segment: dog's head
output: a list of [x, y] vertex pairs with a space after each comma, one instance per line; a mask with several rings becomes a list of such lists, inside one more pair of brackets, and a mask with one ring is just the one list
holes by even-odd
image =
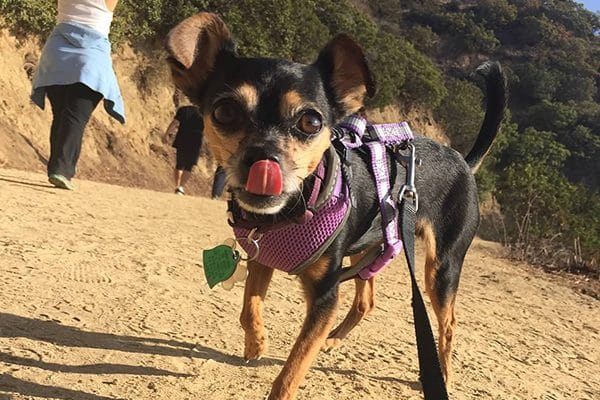
[[309, 65], [274, 59], [238, 57], [230, 32], [222, 20], [216, 14], [202, 13], [184, 20], [169, 33], [166, 43], [174, 84], [200, 107], [204, 120], [204, 138], [216, 160], [227, 170], [228, 185], [240, 207], [256, 214], [276, 214], [301, 195], [301, 182], [313, 172], [330, 144], [332, 126], [342, 118], [362, 109], [364, 97], [374, 95], [375, 86], [361, 48], [346, 35], [338, 35], [322, 49], [316, 61]]

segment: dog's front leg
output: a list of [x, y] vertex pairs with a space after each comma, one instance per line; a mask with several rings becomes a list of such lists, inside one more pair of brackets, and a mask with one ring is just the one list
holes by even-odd
[[338, 280], [335, 272], [335, 261], [324, 255], [319, 260], [300, 275], [307, 304], [307, 314], [299, 336], [296, 341], [290, 354], [282, 370], [273, 384], [269, 400], [288, 400], [293, 399], [309, 368], [324, 343], [335, 320], [338, 302]]
[[264, 300], [273, 274], [273, 269], [255, 262], [248, 262], [248, 275], [246, 281], [244, 293], [243, 306], [240, 318], [240, 322], [245, 332], [245, 344], [244, 357], [246, 361], [258, 359], [265, 353], [267, 345], [267, 340], [262, 317]]
[[366, 281], [360, 278], [355, 278], [355, 297], [352, 305], [346, 316], [340, 325], [335, 328], [329, 335], [324, 345], [323, 349], [327, 351], [339, 346], [342, 340], [346, 338], [349, 333], [353, 329], [373, 310], [375, 293], [374, 286], [374, 276]]

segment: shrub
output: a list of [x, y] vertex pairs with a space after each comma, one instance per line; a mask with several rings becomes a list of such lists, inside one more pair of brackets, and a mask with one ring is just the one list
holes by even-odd
[[0, 15], [2, 15], [5, 24], [13, 30], [16, 34], [21, 35], [35, 34], [36, 35], [45, 35], [49, 34], [55, 25], [56, 13], [56, 5], [54, 1], [42, 0], [0, 0]]
[[451, 139], [452, 147], [462, 153], [466, 153], [472, 145], [479, 131], [483, 118], [482, 102], [483, 98], [482, 92], [477, 85], [465, 80], [451, 78], [446, 81], [446, 87], [448, 91], [448, 95], [435, 110], [434, 116], [443, 124], [446, 133]]

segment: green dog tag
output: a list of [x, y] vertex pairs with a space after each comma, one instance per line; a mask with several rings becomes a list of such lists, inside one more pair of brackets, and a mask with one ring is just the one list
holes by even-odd
[[235, 271], [237, 265], [240, 260], [240, 253], [231, 247], [226, 245], [220, 245], [210, 249], [203, 251], [203, 263], [205, 275], [210, 288], [212, 289], [215, 285], [230, 278]]

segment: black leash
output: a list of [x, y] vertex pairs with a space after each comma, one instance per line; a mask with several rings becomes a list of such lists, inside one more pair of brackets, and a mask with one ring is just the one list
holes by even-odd
[[415, 276], [414, 259], [414, 245], [416, 214], [416, 208], [411, 199], [405, 197], [401, 198], [400, 213], [403, 245], [412, 283], [412, 305], [419, 362], [420, 378], [422, 385], [425, 400], [448, 400], [448, 396], [438, 357], [437, 349], [430, 323], [422, 296], [418, 287]]

